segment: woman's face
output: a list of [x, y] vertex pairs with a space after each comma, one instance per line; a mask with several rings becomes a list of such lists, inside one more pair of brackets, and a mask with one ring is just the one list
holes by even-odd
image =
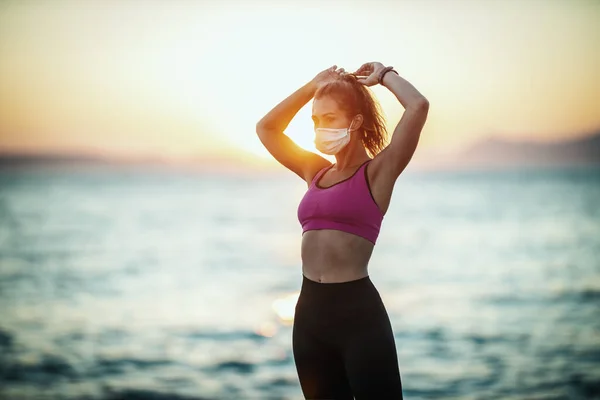
[[349, 128], [352, 121], [349, 119], [344, 111], [340, 109], [338, 103], [332, 98], [328, 96], [324, 96], [313, 100], [312, 113], [312, 119], [314, 124], [314, 128], [332, 128], [336, 129], [345, 128]]

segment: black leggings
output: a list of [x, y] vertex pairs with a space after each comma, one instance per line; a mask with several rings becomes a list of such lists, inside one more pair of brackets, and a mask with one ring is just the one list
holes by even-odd
[[302, 390], [306, 399], [378, 399], [402, 399], [402, 387], [394, 337], [389, 318], [379, 293], [368, 276], [354, 281], [338, 283], [318, 283], [303, 276], [302, 286], [295, 311], [292, 340], [294, 359]]

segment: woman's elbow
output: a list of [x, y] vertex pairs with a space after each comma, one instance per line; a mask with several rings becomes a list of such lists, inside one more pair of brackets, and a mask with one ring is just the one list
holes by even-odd
[[421, 97], [416, 103], [416, 108], [422, 111], [423, 111], [427, 112], [429, 108], [429, 102], [427, 98], [425, 97]]

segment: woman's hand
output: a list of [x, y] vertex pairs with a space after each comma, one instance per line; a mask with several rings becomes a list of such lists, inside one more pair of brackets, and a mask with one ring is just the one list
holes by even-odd
[[329, 81], [333, 80], [345, 72], [344, 68], [339, 68], [339, 70], [335, 64], [333, 66], [324, 70], [319, 73], [312, 79], [311, 84], [313, 84], [316, 89], [323, 84]]
[[357, 76], [366, 76], [366, 78], [357, 78], [358, 82], [359, 82], [366, 86], [372, 86], [378, 84], [379, 73], [386, 67], [382, 63], [378, 62], [370, 62], [364, 64], [356, 70], [353, 74]]

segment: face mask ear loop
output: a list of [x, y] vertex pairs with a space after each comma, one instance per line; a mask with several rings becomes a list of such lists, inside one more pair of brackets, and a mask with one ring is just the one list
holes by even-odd
[[356, 118], [356, 117], [356, 116], [352, 118], [354, 119], [352, 119], [350, 124], [348, 130], [349, 133], [354, 131], [356, 131], [351, 129], [352, 125], [354, 122]]

